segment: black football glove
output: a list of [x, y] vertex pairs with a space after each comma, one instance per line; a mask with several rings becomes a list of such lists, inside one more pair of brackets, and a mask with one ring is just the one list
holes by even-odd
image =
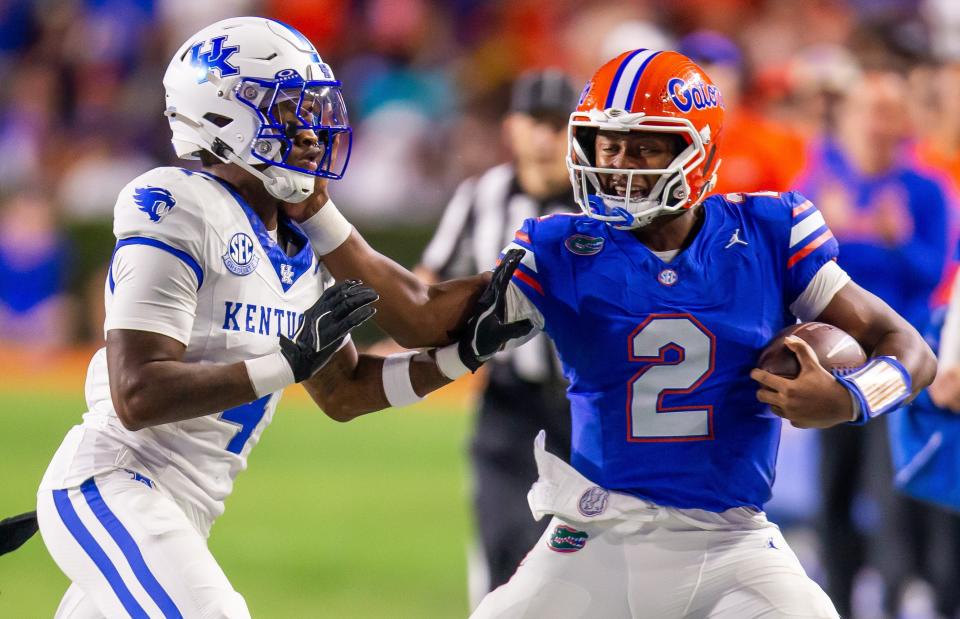
[[281, 336], [280, 341], [281, 352], [293, 371], [296, 382], [300, 382], [310, 377], [324, 365], [337, 350], [346, 335], [353, 329], [373, 316], [377, 310], [369, 306], [380, 298], [374, 290], [354, 280], [345, 280], [323, 292], [319, 300], [305, 312], [303, 322], [292, 340]]
[[458, 351], [461, 361], [473, 372], [497, 352], [501, 350], [509, 340], [520, 338], [528, 334], [534, 326], [528, 319], [510, 323], [505, 322], [506, 291], [513, 275], [525, 253], [523, 249], [510, 249], [494, 271], [490, 282], [477, 301], [474, 315], [469, 319], [466, 330], [458, 343]]
[[18, 548], [37, 532], [38, 528], [36, 511], [32, 511], [0, 521], [0, 555], [16, 550]]

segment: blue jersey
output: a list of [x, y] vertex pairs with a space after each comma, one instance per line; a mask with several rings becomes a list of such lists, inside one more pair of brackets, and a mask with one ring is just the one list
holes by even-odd
[[797, 320], [788, 310], [824, 263], [837, 257], [838, 245], [816, 208], [799, 193], [712, 196], [703, 203], [704, 223], [691, 245], [666, 264], [630, 233], [580, 215], [556, 215], [525, 222], [514, 242], [529, 252], [512, 280], [543, 316], [545, 330], [555, 343], [569, 383], [573, 427], [571, 464], [586, 477], [608, 489], [627, 493], [668, 506], [721, 511], [742, 505], [760, 509], [771, 495], [781, 420], [754, 396], [759, 386], [748, 377], [762, 349], [776, 332]]
[[848, 226], [843, 230], [837, 230], [838, 238], [845, 250], [838, 263], [858, 284], [882, 299], [921, 332], [925, 330], [930, 314], [929, 299], [941, 279], [948, 254], [947, 247], [950, 225], [946, 195], [942, 184], [915, 166], [900, 162], [882, 174], [864, 174], [856, 169], [837, 142], [829, 140], [812, 149], [805, 178], [800, 186], [813, 201], [840, 186], [850, 202], [852, 218], [856, 221], [871, 221], [876, 217], [894, 218], [905, 236], [898, 240], [890, 240], [881, 236], [869, 226]]
[[[888, 416], [888, 425], [892, 459], [895, 471], [894, 484], [905, 494], [960, 513], [960, 453], [960, 416], [947, 409], [940, 408], [932, 400], [927, 389], [924, 389], [909, 406], [898, 414]], [[940, 338], [947, 312], [945, 307], [934, 310], [926, 334], [926, 340], [936, 354], [939, 350]], [[960, 300], [951, 299], [951, 304], [956, 304]]]

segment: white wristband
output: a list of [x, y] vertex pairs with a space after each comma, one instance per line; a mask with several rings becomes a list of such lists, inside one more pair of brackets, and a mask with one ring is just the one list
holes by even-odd
[[271, 354], [244, 361], [250, 382], [258, 398], [281, 390], [295, 382], [295, 378], [292, 369], [280, 351]]
[[851, 395], [855, 400], [860, 413], [852, 422], [858, 424], [865, 423], [871, 419], [896, 409], [911, 395], [912, 382], [909, 372], [894, 356], [878, 356], [870, 358], [866, 364], [854, 372], [836, 377], [837, 381], [850, 391]]
[[334, 251], [349, 237], [353, 227], [349, 222], [338, 210], [332, 201], [328, 200], [326, 204], [315, 214], [303, 222], [298, 223], [309, 239], [315, 253], [321, 257]]
[[412, 358], [417, 355], [418, 351], [410, 351], [391, 355], [385, 358], [383, 363], [382, 378], [385, 396], [392, 407], [403, 407], [420, 401], [424, 398], [415, 393], [410, 376], [410, 366]]
[[435, 361], [438, 368], [443, 375], [451, 380], [455, 380], [461, 376], [471, 371], [462, 361], [459, 355], [457, 343], [453, 343], [435, 350]]

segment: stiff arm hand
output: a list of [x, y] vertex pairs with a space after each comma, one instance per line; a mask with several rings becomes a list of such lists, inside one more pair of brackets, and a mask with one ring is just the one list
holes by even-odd
[[468, 321], [466, 330], [458, 342], [458, 352], [461, 360], [472, 372], [476, 370], [511, 340], [522, 338], [530, 332], [533, 327], [532, 323], [526, 319], [510, 323], [506, 322], [506, 306], [507, 288], [526, 251], [521, 249], [510, 249], [494, 271], [491, 280], [477, 301], [474, 314]]

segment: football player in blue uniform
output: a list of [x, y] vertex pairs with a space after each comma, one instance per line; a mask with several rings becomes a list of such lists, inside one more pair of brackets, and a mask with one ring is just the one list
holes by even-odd
[[[636, 50], [622, 54], [600, 68], [584, 90], [569, 123], [568, 165], [580, 214], [528, 219], [503, 254], [508, 265], [523, 255], [511, 278], [489, 288], [459, 341], [434, 353], [441, 371], [450, 378], [473, 369], [510, 339], [525, 331], [545, 331], [555, 343], [569, 381], [573, 434], [569, 466], [536, 443], [539, 479], [528, 495], [534, 516], [554, 519], [510, 581], [486, 597], [475, 617], [838, 617], [831, 601], [805, 573], [777, 527], [765, 518], [762, 505], [770, 498], [782, 418], [801, 428], [863, 422], [892, 410], [933, 379], [936, 360], [919, 334], [887, 305], [852, 282], [835, 261], [839, 246], [815, 206], [798, 193], [729, 194], [708, 197], [721, 161], [722, 95], [700, 68], [679, 53]], [[468, 303], [469, 281], [428, 288], [372, 250], [354, 233], [342, 234], [324, 262], [336, 277], [360, 277], [381, 293], [380, 324], [411, 346], [442, 343]], [[786, 343], [800, 360], [800, 374], [792, 380], [754, 368], [761, 350], [776, 332], [798, 320], [832, 323], [857, 338], [871, 357], [859, 371], [837, 378], [822, 368], [811, 348], [795, 337]], [[319, 183], [317, 192], [290, 214], [336, 231], [346, 227]]]

